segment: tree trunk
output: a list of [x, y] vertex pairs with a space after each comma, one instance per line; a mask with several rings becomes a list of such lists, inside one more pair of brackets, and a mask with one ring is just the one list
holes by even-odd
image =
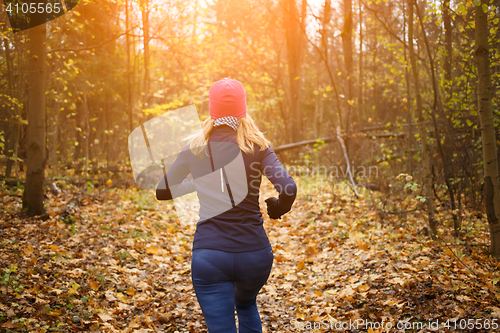
[[[20, 127], [19, 120], [13, 115], [11, 115], [9, 121], [9, 134], [7, 138], [7, 142], [5, 152], [7, 157], [5, 173], [5, 178], [11, 177], [13, 167], [14, 165], [15, 173], [17, 173], [17, 168], [15, 167], [17, 164], [18, 154]], [[19, 107], [15, 106], [13, 107], [16, 109]]]
[[324, 8], [323, 13], [323, 19], [321, 33], [321, 46], [317, 49], [322, 61], [325, 65], [330, 82], [333, 88], [336, 103], [338, 122], [338, 126], [341, 126], [341, 130], [343, 128], [342, 117], [342, 113], [339, 93], [338, 92], [330, 64], [329, 59], [328, 44], [329, 32], [328, 25], [330, 21], [331, 17], [331, 0], [325, 0]]
[[299, 19], [299, 14], [296, 5], [295, 0], [284, 0], [285, 4], [284, 19], [286, 39], [288, 65], [289, 83], [289, 88], [290, 92], [289, 97], [289, 101], [290, 113], [288, 121], [290, 125], [288, 129], [291, 141], [300, 141], [302, 137], [300, 97], [302, 77], [301, 76], [301, 58], [302, 38], [301, 23]]
[[347, 110], [345, 122], [345, 128], [346, 132], [350, 133], [350, 128], [351, 118], [353, 115], [353, 104], [354, 102], [352, 82], [353, 81], [352, 74], [353, 76], [352, 67], [353, 60], [352, 41], [352, 30], [353, 26], [352, 7], [352, 0], [344, 0], [344, 25], [342, 33], [343, 52], [344, 58], [344, 64], [346, 72], [347, 100]]
[[[445, 45], [444, 68], [444, 74], [445, 80], [448, 86], [449, 92], [451, 91], [452, 67], [452, 29], [451, 25], [450, 4], [450, 0], [444, 0], [443, 9], [443, 18], [445, 34]], [[448, 95], [451, 97], [451, 94]]]
[[150, 95], [151, 94], [150, 87], [150, 52], [149, 45], [150, 41], [149, 16], [149, 0], [141, 0], [141, 6], [143, 26], [144, 58], [144, 103], [146, 107], [149, 107]]
[[46, 119], [45, 104], [46, 82], [46, 25], [42, 24], [30, 29], [27, 33], [29, 42], [28, 78], [27, 105], [27, 138], [26, 145], [27, 153], [26, 164], [27, 168], [26, 175], [26, 183], [23, 195], [23, 211], [29, 216], [42, 215], [45, 211], [43, 203], [46, 153]]
[[359, 1], [359, 70], [358, 85], [359, 89], [358, 104], [358, 115], [359, 113], [358, 119], [362, 119], [366, 118], [364, 107], [363, 84], [364, 84], [363, 75], [363, 31], [362, 27], [363, 25], [363, 19], [362, 12], [361, 1]]
[[84, 121], [82, 124], [82, 128], [84, 129], [85, 137], [85, 158], [84, 156], [85, 161], [84, 166], [85, 164], [85, 171], [84, 173], [86, 181], [88, 177], [88, 172], [90, 165], [90, 141], [91, 131], [89, 122], [89, 118], [90, 118], [87, 98], [86, 89], [86, 81], [83, 84], [83, 99]]
[[[407, 97], [406, 104], [407, 102], [408, 119], [408, 150], [411, 151], [413, 150], [413, 138], [414, 140], [413, 131], [413, 116], [411, 110], [411, 98], [410, 75], [408, 66], [407, 53], [407, 47], [404, 47], [405, 74], [405, 80], [407, 91]], [[408, 174], [413, 175], [413, 157], [410, 155], [407, 162]], [[406, 44], [407, 35], [406, 28], [407, 24], [407, 20], [406, 15], [404, 15], [403, 34], [403, 40]], [[405, 2], [403, 2], [403, 12], [406, 12], [405, 6]]]
[[495, 131], [492, 106], [492, 88], [490, 68], [488, 36], [489, 32], [488, 28], [487, 13], [484, 12], [483, 7], [488, 8], [488, 0], [481, 0], [482, 5], [475, 7], [475, 41], [476, 39], [475, 52], [477, 65], [478, 81], [478, 103], [479, 115], [481, 126], [481, 134], [483, 155], [484, 175], [485, 203], [490, 231], [491, 249], [491, 254], [495, 256], [500, 256], [500, 190]]
[[58, 146], [59, 140], [60, 124], [61, 112], [60, 107], [61, 103], [54, 101], [52, 111], [54, 119], [49, 119], [50, 122], [48, 127], [49, 131], [48, 136], [48, 154], [47, 158], [48, 160], [48, 164], [54, 172], [57, 161], [57, 154], [56, 154]]
[[322, 122], [323, 110], [322, 96], [319, 92], [321, 85], [321, 74], [320, 63], [319, 61], [316, 65], [316, 89], [317, 93], [315, 97], [315, 106], [314, 117], [313, 128], [314, 136], [316, 137], [320, 137], [321, 135]]
[[410, 3], [408, 7], [408, 15], [409, 55], [414, 83], [415, 96], [416, 100], [416, 113], [419, 124], [419, 131], [422, 147], [421, 155], [424, 186], [425, 191], [429, 226], [431, 235], [435, 237], [437, 233], [436, 222], [435, 218], [432, 185], [432, 177], [430, 165], [430, 156], [427, 138], [427, 133], [424, 124], [425, 122], [423, 112], [422, 100], [420, 92], [418, 71], [416, 61], [413, 39], [415, 38], [413, 21], [414, 15], [414, 1], [410, 0]]
[[436, 72], [429, 43], [421, 14], [417, 5], [416, 8], [419, 21], [422, 31], [423, 38], [425, 44], [430, 66], [432, 84], [434, 100], [431, 114], [435, 130], [435, 135], [437, 146], [443, 162], [444, 176], [445, 183], [449, 194], [452, 214], [454, 222], [454, 234], [457, 235], [461, 228], [460, 221], [457, 216], [455, 210], [456, 210], [456, 206], [454, 194], [455, 189], [450, 180], [454, 178], [452, 167], [444, 151], [442, 144], [440, 131], [435, 113], [439, 110], [440, 114], [443, 117], [442, 122], [446, 122], [447, 120], [442, 111], [437, 84]]
[[83, 102], [83, 98], [78, 92], [78, 98], [76, 102], [76, 129], [75, 127], [76, 132], [75, 153], [75, 159], [74, 157], [75, 162], [82, 162], [86, 155], [85, 147], [86, 148], [85, 142], [87, 133], [85, 131], [85, 125], [84, 111], [85, 113]]
[[[5, 178], [9, 178], [11, 175], [13, 166], [17, 166], [18, 150], [21, 125], [20, 127], [20, 116], [21, 112], [20, 107], [20, 102], [21, 98], [18, 82], [14, 77], [14, 64], [9, 40], [4, 37], [3, 42], [5, 50], [5, 60], [7, 67], [7, 75], [8, 85], [12, 99], [12, 107], [9, 111], [8, 128], [9, 128], [5, 150], [5, 154], [7, 157], [5, 173]], [[17, 37], [14, 33], [13, 39], [15, 47], [19, 46]], [[4, 34], [7, 28], [4, 24]], [[17, 174], [17, 167], [14, 168]]]
[[130, 29], [129, 6], [129, 0], [126, 0], [125, 4], [126, 8], [126, 32], [127, 30], [126, 38], [126, 42], [127, 64], [127, 103], [129, 122], [129, 129], [131, 133], [134, 129], [133, 124], [133, 120], [132, 97], [132, 72], [131, 68], [130, 45], [130, 36], [128, 32]]
[[[326, 0], [323, 9], [322, 25], [321, 28], [320, 45], [318, 48], [320, 59], [316, 65], [317, 80], [316, 85], [317, 92], [315, 100], [315, 113], [314, 128], [313, 128], [315, 137], [320, 137], [322, 134], [322, 129], [324, 126], [323, 122], [324, 110], [324, 103], [322, 94], [320, 92], [322, 75], [323, 71], [322, 66], [322, 62], [323, 58], [327, 58], [327, 36], [328, 24], [330, 20], [331, 12], [331, 6], [330, 0]], [[328, 63], [324, 63], [327, 68], [329, 68]]]

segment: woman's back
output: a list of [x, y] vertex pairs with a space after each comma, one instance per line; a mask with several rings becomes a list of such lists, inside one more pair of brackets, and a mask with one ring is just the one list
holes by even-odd
[[295, 198], [296, 190], [295, 183], [282, 166], [270, 146], [262, 151], [256, 144], [249, 153], [243, 152], [236, 143], [236, 131], [228, 126], [217, 126], [210, 135], [207, 149], [208, 155], [197, 156], [186, 146], [177, 160], [167, 174], [169, 184], [180, 183], [188, 173], [192, 173], [194, 186], [200, 202], [200, 219], [198, 223], [193, 244], [193, 249], [204, 248], [233, 252], [252, 251], [267, 248], [270, 244], [263, 226], [262, 214], [259, 207], [259, 190], [263, 174], [269, 178], [280, 194], [280, 204], [285, 211], [289, 210]]
[[[295, 182], [282, 167], [271, 148], [260, 150], [258, 146], [254, 146], [253, 152], [249, 154], [240, 151], [243, 160], [244, 168], [241, 173], [235, 175], [233, 171], [233, 181], [228, 176], [229, 189], [231, 197], [235, 197], [235, 192], [243, 192], [241, 187], [235, 190], [230, 184], [235, 182], [243, 173], [246, 177], [247, 193], [243, 200], [221, 214], [208, 219], [199, 221], [192, 249], [201, 248], [209, 248], [232, 252], [252, 251], [262, 249], [270, 245], [263, 226], [262, 214], [259, 207], [259, 192], [263, 170], [269, 176], [275, 185], [283, 189], [289, 189], [288, 194], [282, 191], [284, 204], [291, 206], [295, 197], [296, 189]], [[226, 156], [238, 158], [238, 156], [230, 146], [219, 144], [229, 142], [235, 144], [235, 131], [227, 126], [219, 126], [211, 135], [209, 144], [215, 170], [223, 167], [232, 160]], [[236, 144], [231, 147], [238, 147]]]

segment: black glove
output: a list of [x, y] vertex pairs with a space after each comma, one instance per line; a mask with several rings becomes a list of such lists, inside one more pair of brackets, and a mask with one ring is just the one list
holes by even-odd
[[285, 212], [282, 211], [278, 204], [279, 200], [278, 199], [273, 197], [268, 197], [265, 201], [267, 205], [267, 210], [268, 214], [271, 219], [279, 219]]

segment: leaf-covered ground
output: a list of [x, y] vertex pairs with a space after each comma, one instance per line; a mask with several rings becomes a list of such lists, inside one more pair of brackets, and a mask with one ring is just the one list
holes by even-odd
[[[444, 211], [438, 214], [440, 238], [432, 242], [425, 234], [425, 218], [420, 212], [391, 214], [380, 210], [381, 192], [365, 193], [361, 199], [354, 199], [349, 193], [330, 195], [327, 188], [312, 188], [310, 183], [298, 178], [300, 193], [292, 211], [279, 221], [270, 220], [265, 213], [265, 227], [274, 249], [275, 259], [270, 279], [257, 298], [265, 332], [337, 332], [341, 331], [380, 332], [473, 331], [493, 331], [500, 315], [499, 262], [487, 256], [487, 228], [480, 214], [464, 211], [464, 235], [457, 240], [451, 237], [451, 217]], [[195, 215], [179, 218], [172, 203], [157, 202], [152, 191], [106, 188], [82, 194], [62, 185], [64, 193], [56, 195], [49, 193], [46, 200], [48, 215], [44, 220], [23, 217], [19, 214], [21, 189], [2, 188], [0, 226], [0, 331], [57, 332], [92, 331], [117, 332], [206, 332], [204, 320], [192, 287], [190, 277], [191, 244], [195, 229]], [[275, 193], [267, 182], [260, 200]], [[418, 207], [418, 199], [407, 202]]]

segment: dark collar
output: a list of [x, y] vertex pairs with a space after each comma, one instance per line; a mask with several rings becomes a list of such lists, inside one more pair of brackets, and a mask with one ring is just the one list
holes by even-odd
[[228, 125], [224, 124], [220, 125], [219, 125], [215, 127], [213, 131], [215, 132], [216, 131], [221, 131], [234, 132], [234, 133], [236, 132], [233, 128]]

